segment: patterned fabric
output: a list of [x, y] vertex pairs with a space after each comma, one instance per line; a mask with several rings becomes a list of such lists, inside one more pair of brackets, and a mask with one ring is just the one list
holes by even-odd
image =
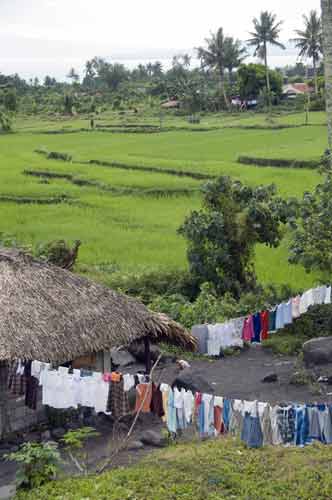
[[25, 395], [26, 391], [27, 378], [24, 374], [22, 375], [17, 374], [17, 372], [18, 362], [12, 362], [10, 365], [8, 375], [8, 388], [13, 395], [17, 396], [21, 396]]
[[294, 441], [295, 435], [295, 409], [291, 406], [287, 407], [283, 407], [279, 406], [277, 409], [277, 423], [282, 440], [284, 444], [291, 443]]
[[118, 419], [130, 413], [129, 403], [127, 394], [124, 390], [124, 382], [122, 378], [119, 382], [110, 381], [110, 386], [107, 407], [107, 411], [111, 412], [112, 416], [116, 419]]

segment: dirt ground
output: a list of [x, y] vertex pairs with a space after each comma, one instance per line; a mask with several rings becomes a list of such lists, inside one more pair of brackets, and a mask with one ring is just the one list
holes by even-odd
[[[316, 388], [307, 385], [301, 386], [289, 384], [291, 377], [300, 367], [298, 359], [293, 357], [277, 356], [259, 346], [254, 346], [247, 350], [240, 352], [236, 355], [217, 360], [201, 359], [190, 362], [193, 371], [205, 378], [212, 386], [216, 395], [232, 398], [264, 401], [272, 403], [291, 402], [305, 403], [316, 402], [332, 402], [332, 386], [318, 385], [324, 393], [319, 394]], [[98, 430], [101, 434], [98, 438], [92, 439], [86, 447], [89, 454], [89, 463], [92, 469], [97, 468], [110, 456], [130, 427], [131, 419], [125, 420], [116, 429], [112, 429], [109, 418], [100, 419]], [[154, 447], [146, 446], [141, 449], [125, 450], [118, 454], [109, 467], [126, 466], [133, 464], [152, 451]], [[16, 468], [14, 464], [3, 461], [0, 448], [0, 498], [6, 498], [6, 493], [13, 483]], [[157, 417], [147, 414], [139, 418], [130, 442], [139, 440], [143, 430], [152, 429], [160, 432], [164, 425]], [[156, 382], [172, 383], [179, 371], [175, 362], [156, 370], [154, 378]], [[261, 379], [272, 373], [278, 375], [278, 381], [271, 383], [263, 383]], [[70, 464], [64, 464], [64, 470], [66, 474], [75, 474], [75, 470]], [[129, 367], [125, 371], [129, 373], [137, 373], [137, 367]]]

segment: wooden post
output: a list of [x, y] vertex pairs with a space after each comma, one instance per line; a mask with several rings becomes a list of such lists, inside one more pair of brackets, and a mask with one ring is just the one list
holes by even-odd
[[149, 374], [151, 370], [151, 357], [150, 344], [150, 340], [148, 336], [144, 337], [145, 355], [146, 370], [146, 374]]
[[7, 389], [8, 371], [8, 363], [4, 361], [0, 361], [0, 441], [10, 429], [10, 425], [8, 411], [8, 393]]

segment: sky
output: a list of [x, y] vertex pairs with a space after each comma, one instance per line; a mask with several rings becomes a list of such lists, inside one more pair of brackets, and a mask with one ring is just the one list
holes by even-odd
[[[192, 0], [123, 0], [0, 0], [0, 72], [7, 74], [17, 73], [26, 78], [37, 76], [41, 78], [48, 74], [62, 80], [73, 65], [79, 73], [82, 73], [85, 61], [95, 56], [104, 57], [111, 61], [121, 62], [130, 67], [152, 60], [161, 60], [166, 68], [174, 54], [185, 52], [190, 52], [193, 48], [203, 44], [205, 38], [222, 26], [227, 34], [245, 41], [252, 26], [252, 18], [258, 15], [261, 10], [270, 10], [277, 14], [278, 18], [284, 21], [281, 38], [285, 42], [294, 36], [294, 29], [301, 28], [303, 14], [308, 14], [311, 9], [319, 10], [321, 0], [206, 0], [202, 1]], [[296, 62], [296, 53], [289, 49], [283, 53], [275, 50], [271, 52], [270, 62], [273, 67]]]

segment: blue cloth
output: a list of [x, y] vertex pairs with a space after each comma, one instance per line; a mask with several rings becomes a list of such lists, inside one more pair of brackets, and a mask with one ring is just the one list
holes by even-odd
[[229, 429], [230, 419], [231, 404], [230, 400], [226, 399], [224, 399], [223, 414], [223, 420], [226, 431], [230, 430]]
[[285, 325], [292, 324], [293, 320], [292, 311], [292, 302], [291, 300], [285, 304], [284, 305], [283, 317]]
[[250, 415], [247, 411], [244, 418], [243, 426], [241, 434], [241, 440], [245, 442], [249, 448], [259, 448], [263, 446], [263, 434], [259, 417], [254, 417]]
[[283, 328], [285, 324], [284, 319], [284, 308], [285, 304], [283, 303], [279, 305], [278, 305], [276, 313], [276, 330], [281, 329]]
[[269, 332], [275, 331], [276, 329], [276, 309], [274, 309], [269, 311]]
[[176, 409], [174, 405], [174, 395], [173, 390], [169, 390], [168, 404], [167, 421], [167, 426], [169, 431], [175, 434], [177, 430], [177, 414]]
[[300, 446], [304, 446], [310, 443], [309, 434], [309, 421], [307, 409], [304, 405], [295, 407], [295, 445]]
[[254, 336], [252, 340], [252, 342], [261, 342], [261, 317], [260, 313], [257, 313], [253, 315], [253, 316]]

